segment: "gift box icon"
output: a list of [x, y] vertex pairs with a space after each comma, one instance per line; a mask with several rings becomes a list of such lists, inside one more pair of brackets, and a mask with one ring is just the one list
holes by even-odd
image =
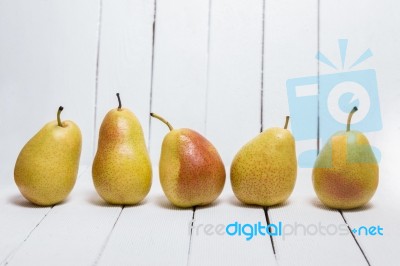
[[[331, 135], [340, 130], [345, 130], [348, 114], [353, 107], [357, 106], [359, 110], [353, 117], [352, 124], [352, 129], [364, 132], [372, 132], [381, 130], [382, 126], [376, 74], [375, 70], [371, 69], [352, 71], [289, 79], [286, 84], [291, 118], [291, 128], [296, 140], [308, 140], [317, 139], [319, 134], [321, 147], [324, 145]], [[302, 153], [299, 158], [299, 167], [312, 167], [318, 151], [311, 150]], [[372, 55], [368, 49], [356, 62], [361, 62]], [[339, 44], [342, 49], [344, 43], [347, 45], [347, 40], [339, 40]], [[373, 148], [379, 161], [380, 156], [379, 149]], [[325, 62], [328, 59], [321, 60], [320, 53], [318, 59]], [[341, 58], [344, 66], [344, 57]], [[334, 66], [329, 60], [328, 63]]]

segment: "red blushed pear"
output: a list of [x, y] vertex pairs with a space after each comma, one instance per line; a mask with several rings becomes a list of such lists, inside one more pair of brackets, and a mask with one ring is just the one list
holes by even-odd
[[99, 133], [98, 148], [93, 162], [92, 171], [93, 182], [96, 190], [103, 199], [110, 204], [127, 205], [137, 204], [145, 198], [150, 191], [152, 180], [152, 171], [151, 162], [148, 153], [142, 128], [140, 122], [134, 114], [128, 109], [122, 107], [121, 100], [118, 92], [117, 94], [119, 106], [111, 110], [107, 113], [102, 122]]
[[167, 125], [170, 131], [164, 138], [162, 148], [159, 166], [159, 171], [160, 181], [164, 192], [169, 201], [179, 207], [188, 207], [211, 204], [221, 193], [224, 186], [226, 175], [224, 165], [216, 149], [205, 137], [193, 130], [185, 128], [179, 129], [174, 129], [167, 120], [151, 112], [151, 116], [158, 119]]
[[367, 138], [361, 132], [350, 130], [350, 124], [352, 116], [358, 110], [355, 106], [350, 113], [348, 118], [346, 131], [340, 131], [334, 134], [320, 152], [315, 163], [312, 176], [314, 189], [318, 197], [322, 203], [331, 208], [340, 209], [350, 209], [359, 207], [367, 203], [372, 197], [377, 189], [379, 177], [379, 166]]

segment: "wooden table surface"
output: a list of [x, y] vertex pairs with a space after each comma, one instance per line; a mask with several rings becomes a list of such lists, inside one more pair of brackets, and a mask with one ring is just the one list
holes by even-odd
[[[375, 1], [275, 0], [90, 0], [84, 1], [0, 0], [0, 265], [282, 265], [399, 265], [400, 249], [398, 244], [400, 217], [399, 199], [400, 115], [400, 71], [400, 4], [394, 0]], [[234, 196], [229, 182], [229, 171], [232, 158], [241, 146], [264, 129], [274, 126], [283, 126], [289, 107], [286, 81], [293, 78], [310, 77], [373, 68], [377, 77], [382, 129], [366, 133], [371, 143], [381, 151], [379, 188], [371, 202], [361, 209], [341, 212], [325, 208], [318, 200], [312, 188], [311, 168], [299, 167], [296, 186], [290, 198], [285, 204], [268, 208], [242, 205]], [[105, 204], [95, 192], [91, 179], [91, 162], [97, 146], [98, 129], [106, 112], [117, 105], [115, 92], [121, 92], [123, 105], [133, 110], [142, 123], [153, 166], [153, 186], [147, 198], [137, 206], [112, 206]], [[46, 122], [53, 119], [59, 104], [64, 106], [63, 118], [74, 120], [82, 129], [83, 145], [79, 177], [76, 186], [66, 201], [53, 207], [35, 207], [22, 197], [13, 181], [13, 168], [19, 151], [29, 138]], [[164, 197], [158, 178], [158, 165], [162, 140], [167, 131], [166, 126], [150, 118], [149, 111], [163, 115], [176, 127], [192, 128], [206, 136], [219, 150], [228, 173], [224, 191], [217, 201], [210, 206], [185, 209], [174, 208]], [[256, 236], [248, 241], [243, 237], [207, 233], [203, 228], [236, 223], [300, 225], [298, 233], [281, 236]], [[303, 123], [312, 133], [309, 139], [296, 141], [297, 154], [322, 147], [319, 108], [308, 110], [312, 124]], [[304, 233], [301, 224], [310, 230], [319, 225], [336, 229], [344, 227], [344, 234]], [[383, 228], [383, 235], [368, 235], [349, 232], [353, 228], [379, 226]], [[347, 61], [341, 66], [338, 39], [347, 40]], [[374, 55], [350, 70], [350, 65], [368, 48]], [[314, 59], [319, 50], [338, 68], [333, 68]], [[319, 107], [327, 101], [314, 95]]]

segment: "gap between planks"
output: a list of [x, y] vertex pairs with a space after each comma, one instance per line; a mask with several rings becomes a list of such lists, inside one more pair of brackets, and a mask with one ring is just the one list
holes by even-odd
[[18, 251], [29, 238], [32, 234], [40, 225], [48, 215], [51, 211], [55, 205], [52, 205], [46, 213], [34, 227], [34, 228], [30, 230], [30, 231], [21, 243], [16, 247], [6, 256], [4, 260], [0, 262], [0, 265], [5, 265], [9, 264], [12, 259], [14, 254], [18, 252]]
[[[154, 0], [154, 6], [152, 34], [152, 50], [151, 63], [150, 84], [149, 114], [151, 113], [152, 111], [153, 99], [152, 100], [153, 94], [154, 75], [154, 71], [155, 53], [154, 55], [156, 38], [155, 36], [156, 30], [157, 9], [157, 0]], [[149, 126], [148, 135], [148, 151], [150, 151], [151, 139], [151, 133], [152, 117], [149, 115], [148, 128]]]
[[95, 79], [95, 84], [94, 111], [94, 118], [93, 127], [94, 125], [93, 134], [93, 138], [92, 143], [93, 141], [93, 147], [92, 156], [94, 156], [96, 152], [97, 145], [96, 141], [97, 127], [97, 111], [98, 95], [99, 77], [100, 55], [101, 40], [102, 22], [103, 4], [103, 0], [99, 0], [99, 13], [98, 17], [97, 38], [96, 64]]
[[123, 205], [109, 233], [107, 236], [107, 237], [99, 252], [99, 253], [93, 264], [93, 265], [97, 265], [100, 260], [103, 253], [106, 248], [111, 237], [122, 213], [125, 207], [125, 205]]
[[[29, 232], [26, 236], [21, 242], [21, 243], [14, 248], [0, 263], [0, 265], [7, 265], [12, 261], [14, 254], [16, 254], [29, 239], [31, 235], [35, 232], [46, 218], [50, 215], [51, 215], [51, 212], [56, 205], [52, 205], [39, 221]], [[90, 168], [89, 166], [85, 166], [83, 170], [78, 174], [77, 178], [79, 178], [85, 174]]]

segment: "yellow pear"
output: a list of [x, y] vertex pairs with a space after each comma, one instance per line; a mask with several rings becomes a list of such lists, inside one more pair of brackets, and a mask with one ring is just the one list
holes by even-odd
[[179, 129], [175, 129], [163, 118], [151, 112], [152, 116], [162, 121], [169, 127], [170, 131], [164, 138], [162, 148], [159, 165], [159, 171], [160, 181], [164, 192], [169, 201], [179, 207], [190, 207], [200, 205], [207, 205], [214, 201], [221, 193], [224, 186], [226, 176], [224, 166], [220, 156], [215, 148], [205, 137], [193, 130], [185, 128]]
[[133, 113], [128, 109], [122, 108], [119, 94], [117, 93], [119, 104], [118, 108], [109, 111], [106, 115], [101, 125], [99, 135], [98, 148], [93, 163], [92, 170], [92, 174], [94, 185], [99, 195], [107, 202], [111, 204], [129, 205], [136, 204], [143, 200], [150, 190], [152, 181], [152, 168], [145, 141], [142, 128], [139, 121]]
[[334, 134], [320, 152], [315, 163], [312, 176], [314, 189], [318, 197], [322, 203], [329, 207], [337, 209], [350, 209], [359, 207], [367, 203], [372, 197], [377, 189], [379, 177], [379, 167], [371, 147], [365, 135], [360, 132], [350, 130], [350, 124], [352, 116], [358, 110], [355, 106], [350, 113], [348, 119], [346, 131], [340, 131]]
[[67, 121], [61, 122], [60, 114], [63, 109], [60, 105], [57, 115], [57, 121], [52, 121], [48, 123], [34, 136], [28, 141], [21, 151], [16, 162], [14, 172], [14, 179], [22, 195], [31, 202], [38, 205], [47, 206], [56, 204], [64, 200], [72, 190], [75, 184], [77, 176], [81, 151], [82, 139], [79, 127], [73, 121]]
[[231, 167], [231, 183], [234, 194], [242, 203], [266, 206], [276, 205], [287, 200], [294, 189], [297, 172], [297, 163], [295, 147], [295, 141], [291, 133], [286, 129], [290, 118], [286, 116], [286, 122], [284, 128], [271, 128], [261, 133], [241, 148], [234, 158]]

